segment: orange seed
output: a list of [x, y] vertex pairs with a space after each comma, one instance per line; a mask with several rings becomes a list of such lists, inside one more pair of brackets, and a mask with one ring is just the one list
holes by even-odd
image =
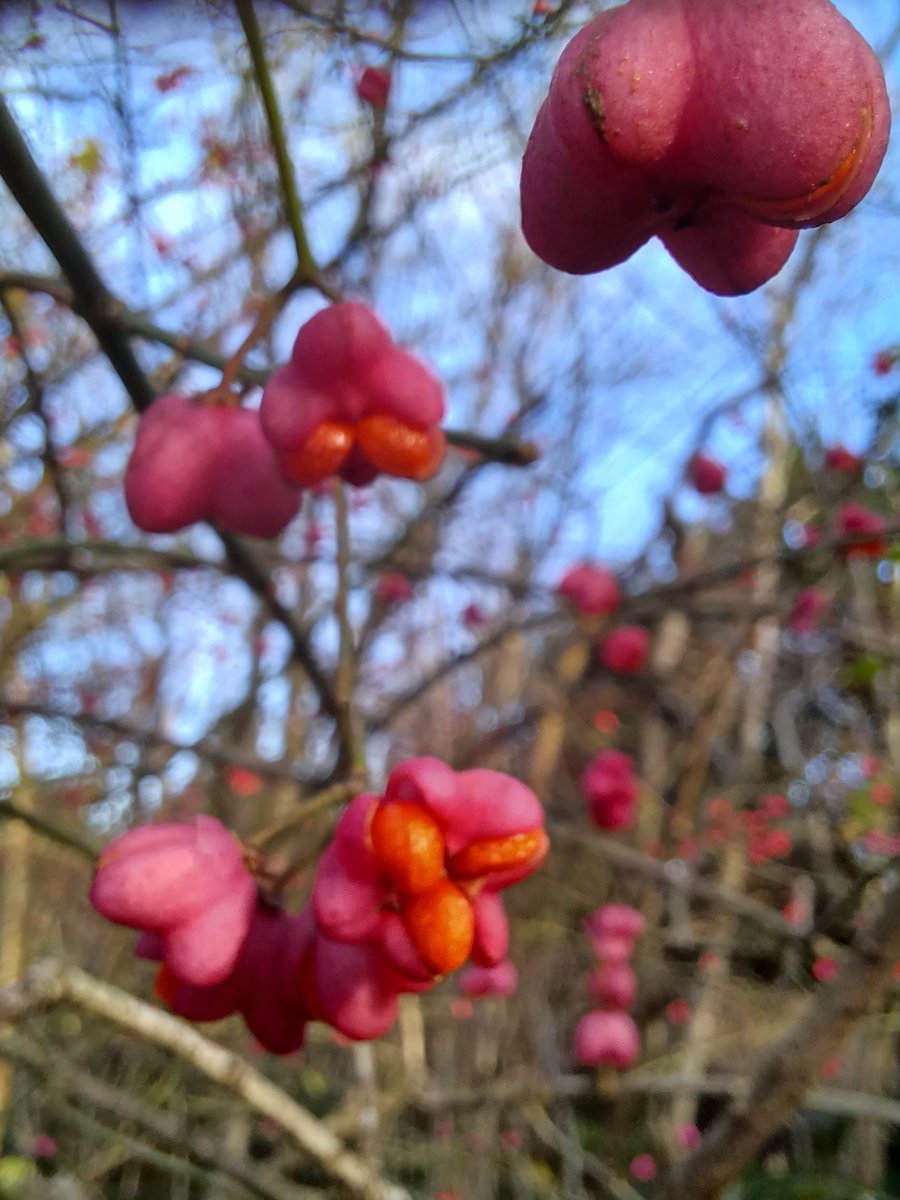
[[369, 834], [375, 861], [381, 871], [401, 893], [412, 895], [428, 891], [444, 876], [444, 841], [439, 825], [425, 806], [411, 801], [380, 802], [373, 814]]

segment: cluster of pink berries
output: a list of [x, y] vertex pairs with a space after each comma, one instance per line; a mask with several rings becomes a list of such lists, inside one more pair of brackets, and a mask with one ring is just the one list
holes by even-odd
[[280, 534], [298, 510], [301, 491], [336, 475], [359, 487], [371, 483], [379, 473], [422, 481], [437, 472], [443, 460], [447, 444], [440, 425], [444, 412], [443, 386], [423, 362], [394, 343], [387, 329], [366, 305], [346, 301], [321, 310], [300, 328], [289, 361], [270, 376], [259, 412], [177, 395], [160, 396], [142, 416], [125, 477], [126, 503], [136, 525], [147, 532], [172, 532], [201, 520], [215, 520], [224, 528], [262, 538]]
[[645, 922], [643, 916], [631, 906], [611, 902], [592, 913], [585, 922], [585, 928], [600, 963], [588, 980], [589, 990], [600, 1006], [581, 1018], [575, 1030], [574, 1050], [577, 1060], [584, 1066], [607, 1066], [621, 1070], [629, 1069], [640, 1053], [639, 1032], [630, 1013], [636, 995], [637, 981], [630, 963], [635, 941], [644, 932]]
[[[591, 618], [608, 616], [617, 610], [621, 602], [621, 593], [615, 576], [602, 568], [582, 562], [569, 569], [558, 584], [557, 593], [571, 603], [580, 616]], [[635, 674], [643, 668], [649, 652], [650, 636], [647, 630], [638, 625], [623, 625], [610, 632], [596, 647], [596, 658], [606, 669], [618, 674]]]
[[100, 859], [91, 890], [91, 903], [107, 919], [142, 931], [136, 953], [161, 963], [156, 991], [177, 1014], [196, 1021], [217, 1020], [239, 1011], [256, 1039], [272, 1053], [287, 1054], [302, 1046], [308, 1021], [323, 1020], [351, 1039], [367, 1039], [382, 1036], [395, 1021], [399, 994], [421, 992], [471, 958], [478, 967], [496, 969], [509, 986], [508, 926], [500, 891], [535, 871], [548, 851], [542, 808], [534, 794], [520, 782], [493, 770], [454, 771], [436, 759], [422, 758], [401, 763], [390, 775], [384, 794], [356, 796], [340, 819], [316, 874], [310, 903], [298, 913], [289, 913], [260, 893], [239, 843], [216, 819], [200, 815], [192, 825], [158, 825], [132, 829], [109, 845]]
[[829, 223], [846, 215], [868, 192], [886, 151], [891, 115], [882, 71], [875, 53], [828, 0], [671, 0], [631, 0], [598, 15], [574, 37], [562, 54], [532, 131], [521, 170], [522, 231], [535, 253], [555, 268], [577, 274], [598, 272], [625, 261], [654, 235], [701, 286], [723, 296], [757, 289], [786, 263], [801, 229]]

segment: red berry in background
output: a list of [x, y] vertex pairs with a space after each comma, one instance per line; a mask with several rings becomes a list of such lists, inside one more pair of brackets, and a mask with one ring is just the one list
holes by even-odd
[[526, 149], [521, 178], [522, 231], [535, 253], [554, 268], [577, 274], [597, 272], [622, 262], [657, 235], [679, 264], [703, 287], [719, 295], [751, 292], [775, 274], [790, 255], [799, 229], [834, 221], [849, 212], [871, 187], [887, 146], [890, 114], [882, 71], [874, 52], [828, 0], [668, 0], [633, 0], [599, 14], [569, 42], [559, 61]]
[[388, 331], [369, 307], [356, 302], [343, 302], [321, 310], [299, 329], [289, 362], [274, 372], [265, 387], [260, 412], [263, 431], [274, 449], [284, 478], [296, 486], [314, 486], [335, 473], [354, 486], [366, 486], [381, 472], [418, 481], [429, 479], [442, 466], [447, 441], [439, 425], [444, 413], [443, 386], [421, 360], [394, 343]]
[[580, 786], [590, 809], [594, 823], [604, 830], [618, 830], [630, 828], [635, 818], [635, 807], [638, 791], [638, 783], [633, 773], [634, 763], [630, 757], [618, 751], [608, 749], [600, 752], [590, 762], [580, 778]]
[[621, 1070], [628, 1069], [636, 1060], [640, 1052], [640, 1042], [638, 1030], [632, 1018], [625, 1011], [593, 1011], [581, 1018], [576, 1028], [574, 1038], [574, 1053], [578, 1062], [585, 1066], [608, 1066]]
[[619, 674], [633, 674], [639, 672], [645, 664], [649, 652], [650, 636], [647, 630], [640, 626], [621, 626], [609, 634], [600, 645], [597, 656], [602, 665], [609, 670]]
[[376, 589], [376, 593], [379, 598], [387, 603], [396, 604], [407, 602], [412, 598], [413, 592], [412, 584], [406, 576], [395, 572], [388, 572], [379, 578]]
[[697, 451], [688, 462], [688, 476], [695, 490], [702, 495], [712, 495], [720, 493], [724, 490], [727, 474], [726, 468], [719, 462]]
[[630, 1009], [633, 1005], [637, 989], [637, 979], [633, 969], [623, 962], [613, 961], [608, 962], [593, 973], [588, 979], [588, 990], [600, 1003], [607, 1007], [624, 1010]]
[[814, 960], [811, 970], [814, 978], [819, 982], [828, 982], [834, 979], [838, 972], [838, 965], [835, 959], [829, 956], [822, 956]]
[[557, 586], [557, 593], [572, 603], [581, 616], [609, 615], [617, 609], [621, 602], [621, 595], [617, 579], [612, 573], [590, 564], [578, 564], [567, 571]]
[[634, 1157], [630, 1164], [630, 1171], [634, 1178], [640, 1182], [650, 1182], [656, 1178], [658, 1169], [655, 1158], [649, 1154], [641, 1154]]
[[384, 109], [387, 104], [392, 82], [391, 71], [385, 67], [368, 66], [361, 71], [356, 79], [355, 90], [358, 98], [375, 109]]
[[[840, 508], [835, 516], [834, 531], [839, 538], [864, 534], [883, 535], [886, 530], [886, 521], [882, 516], [857, 503], [847, 503]], [[842, 552], [845, 557], [879, 557], [887, 551], [887, 543], [883, 537], [874, 537], [870, 540], [861, 539], [843, 547]]]
[[515, 994], [518, 988], [518, 970], [512, 962], [505, 960], [492, 967], [483, 967], [475, 965], [468, 966], [461, 974], [459, 984], [461, 992], [465, 995], [474, 998], [490, 996], [509, 997]]
[[800, 634], [812, 632], [816, 628], [819, 618], [828, 605], [828, 599], [819, 589], [812, 587], [803, 590], [798, 594], [793, 608], [788, 619], [788, 626], [792, 632]]
[[876, 353], [873, 359], [872, 368], [875, 374], [879, 376], [886, 376], [892, 371], [898, 360], [898, 355], [891, 351], [882, 350]]
[[608, 903], [592, 913], [585, 919], [584, 928], [598, 957], [610, 963], [624, 963], [632, 956], [635, 941], [644, 931], [646, 922], [642, 914], [631, 906], [618, 903]]
[[837, 445], [826, 450], [824, 460], [827, 469], [842, 473], [857, 473], [863, 465], [864, 460], [848, 450], [842, 445]]

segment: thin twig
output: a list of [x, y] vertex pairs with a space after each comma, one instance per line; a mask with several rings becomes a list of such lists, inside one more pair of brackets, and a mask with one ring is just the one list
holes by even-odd
[[212, 1042], [180, 1019], [150, 1005], [120, 989], [96, 979], [82, 971], [48, 958], [34, 965], [21, 980], [0, 989], [0, 1022], [21, 1020], [30, 1014], [67, 1001], [171, 1052], [221, 1086], [235, 1093], [253, 1110], [276, 1121], [290, 1139], [359, 1200], [409, 1200], [405, 1190], [385, 1183], [373, 1175], [360, 1159], [350, 1152], [319, 1120], [238, 1055]]

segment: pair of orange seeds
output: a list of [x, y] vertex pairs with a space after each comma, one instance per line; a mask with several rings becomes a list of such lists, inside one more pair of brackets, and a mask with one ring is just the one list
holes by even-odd
[[547, 839], [543, 829], [475, 841], [447, 859], [443, 834], [437, 821], [424, 805], [411, 801], [399, 800], [379, 803], [370, 822], [369, 838], [376, 866], [398, 892], [400, 917], [412, 944], [423, 963], [434, 975], [446, 975], [461, 966], [471, 954], [475, 933], [475, 919], [472, 900], [489, 874], [511, 869], [533, 860], [543, 852]]
[[279, 464], [285, 476], [300, 486], [313, 486], [341, 470], [355, 446], [375, 468], [389, 475], [423, 481], [435, 474], [443, 461], [446, 450], [446, 437], [440, 428], [418, 429], [391, 415], [377, 414], [360, 419], [355, 425], [347, 421], [327, 420], [320, 423], [306, 441], [294, 449], [280, 454]]

